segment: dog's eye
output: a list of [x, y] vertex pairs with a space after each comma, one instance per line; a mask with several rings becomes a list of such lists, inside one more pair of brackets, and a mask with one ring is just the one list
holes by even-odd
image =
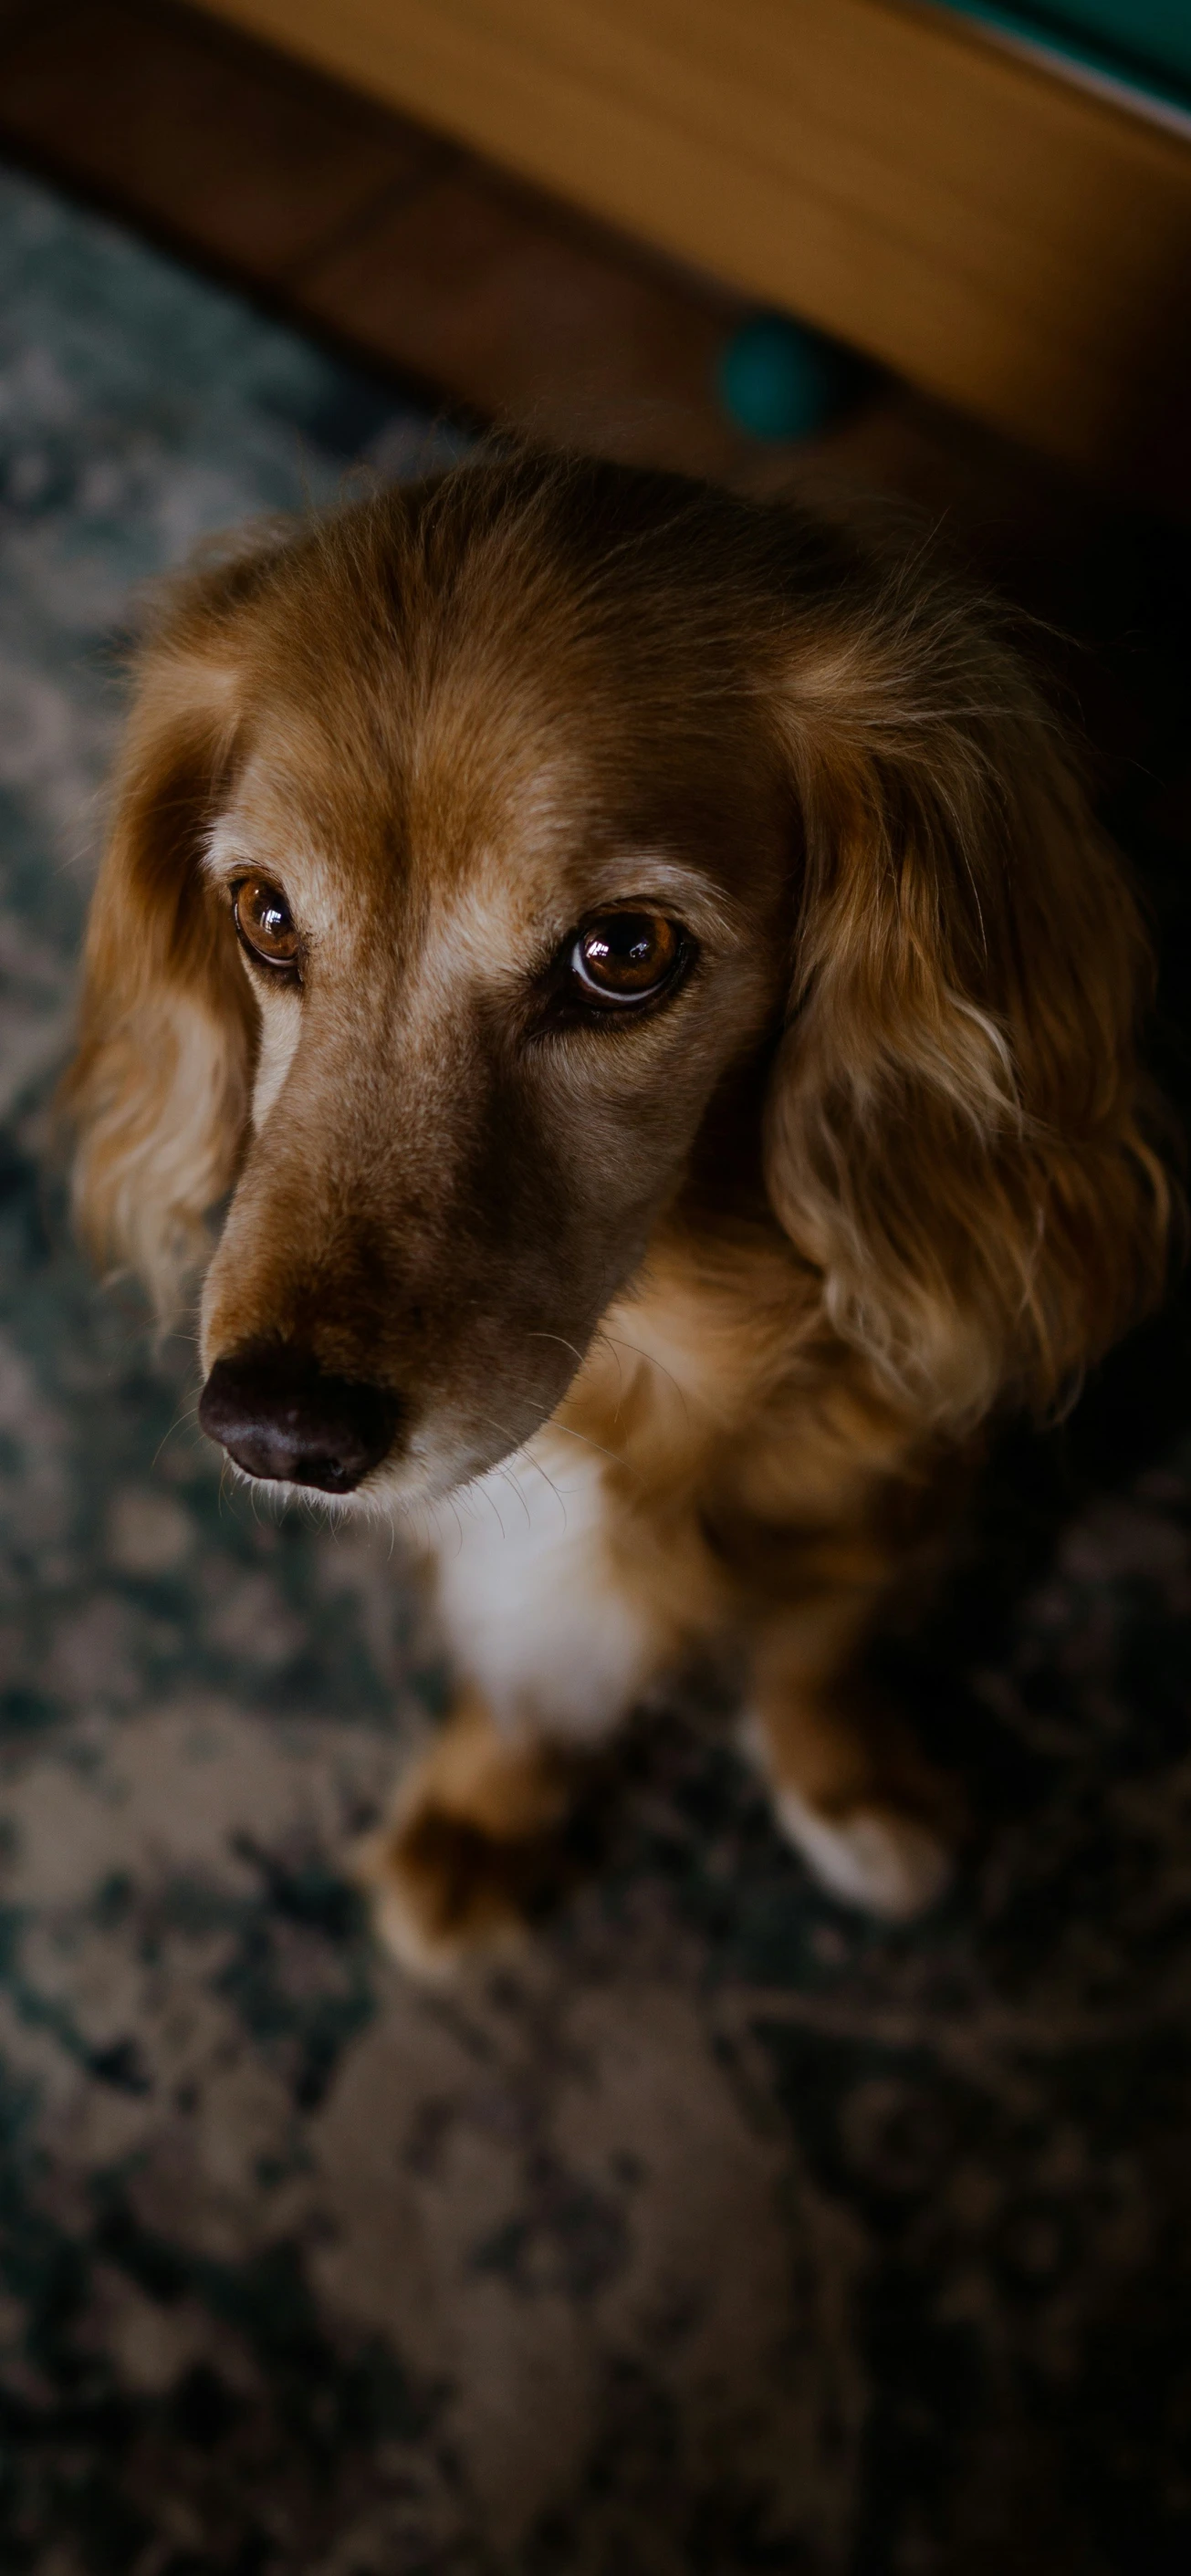
[[656, 998], [674, 979], [685, 957], [687, 941], [677, 925], [663, 916], [625, 909], [603, 915], [589, 923], [575, 938], [570, 961], [572, 974], [591, 1000], [611, 1006], [639, 1004]]
[[249, 877], [239, 881], [234, 890], [233, 910], [236, 929], [242, 944], [257, 961], [273, 969], [293, 971], [298, 966], [301, 942], [285, 897], [281, 890], [267, 880]]

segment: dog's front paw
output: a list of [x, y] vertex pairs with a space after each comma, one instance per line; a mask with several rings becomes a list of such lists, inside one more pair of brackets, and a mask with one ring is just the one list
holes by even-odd
[[423, 1976], [448, 1973], [472, 1953], [516, 1946], [564, 1894], [579, 1865], [572, 1819], [578, 1783], [576, 1765], [556, 1749], [536, 1741], [505, 1741], [481, 1706], [472, 1699], [461, 1704], [402, 1785], [391, 1818], [360, 1848], [357, 1873], [369, 1891], [378, 1934], [404, 1966]]
[[842, 1814], [824, 1814], [787, 1786], [774, 1801], [782, 1827], [821, 1884], [839, 1900], [894, 1922], [912, 1920], [939, 1902], [954, 1876], [954, 1854], [941, 1830], [921, 1816], [883, 1804], [862, 1805]]
[[567, 1878], [561, 1834], [549, 1831], [517, 1838], [500, 1837], [441, 1806], [429, 1802], [378, 1832], [361, 1849], [357, 1871], [370, 1893], [377, 1932], [402, 1965], [423, 1976], [450, 1973], [470, 1952], [516, 1947], [563, 1893]]

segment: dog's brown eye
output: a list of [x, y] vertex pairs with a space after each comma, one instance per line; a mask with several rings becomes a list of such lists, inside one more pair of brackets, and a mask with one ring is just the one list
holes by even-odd
[[279, 888], [266, 880], [250, 877], [239, 882], [234, 891], [234, 920], [242, 945], [260, 962], [272, 968], [293, 970], [299, 961], [300, 939], [285, 897]]
[[593, 1000], [613, 1005], [640, 1003], [655, 997], [672, 979], [684, 955], [684, 936], [675, 924], [663, 916], [629, 910], [609, 913], [592, 922], [577, 935], [571, 957], [572, 972]]

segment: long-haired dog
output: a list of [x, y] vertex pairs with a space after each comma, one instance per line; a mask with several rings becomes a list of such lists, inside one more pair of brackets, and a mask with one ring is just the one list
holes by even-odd
[[[666, 1675], [700, 1658], [731, 1666], [783, 1828], [838, 1897], [899, 1917], [931, 1901], [949, 1869], [948, 1797], [865, 1676], [866, 1639], [953, 1504], [954, 1473], [1004, 1406], [1051, 1407], [1161, 1288], [1168, 1205], [1133, 1048], [1145, 945], [1118, 863], [1097, 832], [1055, 726], [993, 622], [922, 564], [810, 517], [647, 471], [517, 453], [384, 494], [190, 575], [170, 592], [146, 641], [88, 944], [80, 1051], [69, 1081], [81, 1222], [100, 1254], [135, 1266], [165, 1312], [203, 1260], [201, 1423], [248, 1478], [434, 1523], [433, 1504], [459, 1497], [428, 1550], [457, 1683], [452, 1713], [400, 1790], [371, 1857], [381, 1923], [398, 1949], [429, 1964], [516, 1921], [566, 1823], [582, 1761]], [[212, 1258], [207, 1220], [231, 1192]]]

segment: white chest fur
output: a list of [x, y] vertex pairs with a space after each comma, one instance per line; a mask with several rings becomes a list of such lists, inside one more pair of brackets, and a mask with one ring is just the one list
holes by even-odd
[[438, 1601], [455, 1668], [480, 1688], [498, 1724], [592, 1743], [614, 1728], [654, 1675], [664, 1652], [663, 1633], [641, 1601], [630, 1596], [617, 1573], [610, 1544], [613, 1503], [606, 1486], [606, 1461], [566, 1434], [549, 1426], [503, 1467], [482, 1478], [459, 1497], [459, 1535], [445, 1535], [437, 1554]]

